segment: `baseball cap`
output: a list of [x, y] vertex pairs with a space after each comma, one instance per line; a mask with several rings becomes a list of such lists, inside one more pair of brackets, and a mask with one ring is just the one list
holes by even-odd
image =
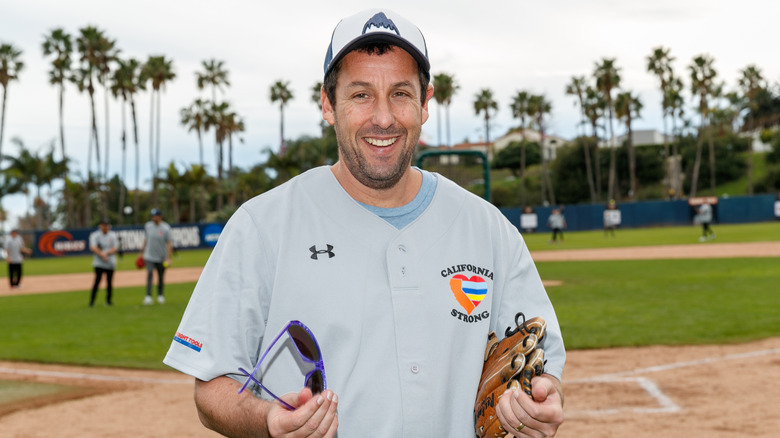
[[151, 211], [151, 216], [160, 215], [161, 217], [161, 211], [157, 208], [153, 208]]
[[107, 224], [110, 224], [110, 222], [108, 218], [106, 217], [104, 217], [100, 219], [99, 225]]
[[327, 52], [324, 65], [324, 73], [327, 74], [331, 66], [334, 65], [348, 53], [364, 43], [371, 42], [380, 42], [392, 44], [406, 50], [417, 62], [430, 78], [430, 65], [425, 40], [420, 30], [413, 24], [393, 11], [385, 9], [369, 9], [343, 19], [338, 23], [332, 35], [332, 39]]

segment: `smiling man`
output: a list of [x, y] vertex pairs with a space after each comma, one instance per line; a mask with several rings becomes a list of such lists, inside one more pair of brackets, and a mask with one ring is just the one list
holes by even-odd
[[553, 436], [563, 420], [561, 383], [565, 353], [557, 318], [521, 236], [496, 208], [441, 176], [410, 166], [433, 92], [427, 49], [420, 29], [389, 10], [367, 10], [341, 21], [334, 31], [326, 56], [324, 85], [321, 94], [323, 119], [335, 127], [339, 150], [339, 162], [311, 170], [242, 205], [226, 225], [198, 283], [164, 362], [195, 377], [195, 401], [203, 424], [227, 436], [404, 437], [474, 437], [474, 407], [489, 331], [504, 333], [520, 311], [548, 321], [543, 343], [547, 360], [546, 373], [533, 379], [533, 399], [518, 390], [502, 394], [495, 412], [504, 427], [518, 436]]

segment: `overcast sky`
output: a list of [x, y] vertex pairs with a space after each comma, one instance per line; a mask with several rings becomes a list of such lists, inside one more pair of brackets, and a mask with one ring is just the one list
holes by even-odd
[[[369, 7], [389, 7], [418, 25], [426, 38], [433, 72], [453, 74], [460, 87], [451, 105], [451, 136], [454, 143], [484, 139], [483, 120], [473, 112], [474, 96], [483, 88], [491, 88], [500, 107], [491, 126], [491, 139], [517, 125], [508, 107], [519, 89], [545, 95], [552, 103], [549, 132], [569, 139], [577, 135], [578, 113], [573, 98], [564, 94], [565, 85], [576, 75], [590, 76], [601, 58], [615, 58], [622, 78], [621, 87], [638, 95], [645, 108], [634, 129], [662, 129], [657, 80], [646, 71], [646, 57], [658, 46], [670, 47], [676, 72], [688, 80], [687, 68], [693, 57], [705, 53], [714, 57], [716, 69], [728, 92], [736, 87], [739, 70], [754, 63], [771, 83], [780, 81], [780, 57], [776, 56], [777, 24], [780, 3], [769, 0], [589, 0], [534, 2], [521, 0], [447, 1], [396, 0], [386, 3], [359, 1], [264, 1], [138, 0], [131, 2], [71, 0], [0, 0], [0, 43], [10, 43], [22, 50], [25, 67], [20, 79], [9, 84], [3, 154], [15, 153], [10, 140], [18, 136], [29, 149], [42, 151], [58, 138], [57, 90], [48, 84], [49, 59], [44, 58], [40, 49], [44, 34], [59, 26], [73, 35], [89, 24], [97, 27], [116, 40], [122, 56], [145, 60], [151, 55], [163, 55], [172, 60], [177, 78], [165, 89], [162, 99], [161, 164], [180, 163], [180, 168], [198, 161], [197, 138], [179, 124], [179, 111], [198, 97], [210, 98], [210, 92], [197, 90], [194, 72], [202, 70], [201, 62], [213, 58], [225, 62], [231, 85], [221, 97], [229, 102], [245, 122], [244, 144], [235, 144], [234, 161], [243, 168], [266, 160], [262, 150], [279, 148], [279, 110], [270, 101], [269, 87], [277, 80], [289, 81], [295, 98], [285, 109], [285, 138], [317, 134], [320, 115], [310, 97], [312, 86], [323, 77], [322, 65], [332, 31], [339, 19]], [[88, 98], [69, 85], [65, 99], [66, 146], [76, 169], [85, 175], [90, 116]], [[138, 95], [142, 184], [149, 187], [149, 94]], [[111, 175], [120, 172], [121, 109], [113, 99], [110, 106]], [[438, 143], [436, 102], [429, 105], [431, 116], [423, 130], [423, 139], [430, 144]], [[105, 136], [103, 97], [100, 88], [97, 93], [99, 134], [102, 149]], [[5, 197], [3, 207], [16, 213], [28, 207], [23, 197]], [[214, 170], [214, 141], [210, 135], [204, 142], [207, 169]], [[132, 176], [133, 154], [128, 153], [128, 174]]]

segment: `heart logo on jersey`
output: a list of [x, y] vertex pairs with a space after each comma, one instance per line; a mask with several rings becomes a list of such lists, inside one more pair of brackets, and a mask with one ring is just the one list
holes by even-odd
[[450, 280], [450, 287], [457, 301], [464, 309], [469, 314], [480, 304], [487, 294], [488, 286], [484, 279], [478, 276], [473, 276], [469, 278], [460, 274], [456, 274]]

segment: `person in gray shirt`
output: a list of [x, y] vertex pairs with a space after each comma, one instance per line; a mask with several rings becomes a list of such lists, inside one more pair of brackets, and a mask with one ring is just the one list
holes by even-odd
[[104, 217], [99, 224], [99, 229], [91, 233], [89, 237], [90, 250], [93, 254], [93, 260], [92, 264], [95, 272], [95, 278], [91, 293], [89, 305], [90, 307], [94, 306], [98, 288], [104, 274], [106, 277], [106, 305], [112, 306], [112, 284], [113, 276], [116, 264], [116, 254], [118, 250], [118, 236], [111, 229], [110, 221]]
[[26, 247], [24, 242], [17, 229], [13, 229], [10, 234], [5, 243], [5, 248], [7, 252], [8, 271], [8, 275], [11, 288], [19, 288], [22, 275], [22, 263], [25, 255], [31, 256], [33, 251]]
[[155, 208], [151, 210], [151, 220], [146, 223], [144, 227], [145, 233], [145, 240], [141, 247], [147, 271], [147, 278], [146, 295], [143, 302], [144, 306], [153, 304], [152, 294], [153, 276], [153, 272], [156, 271], [158, 279], [158, 303], [163, 304], [165, 301], [163, 293], [164, 285], [164, 272], [171, 262], [173, 248], [170, 225], [162, 220], [162, 215], [159, 209]]

